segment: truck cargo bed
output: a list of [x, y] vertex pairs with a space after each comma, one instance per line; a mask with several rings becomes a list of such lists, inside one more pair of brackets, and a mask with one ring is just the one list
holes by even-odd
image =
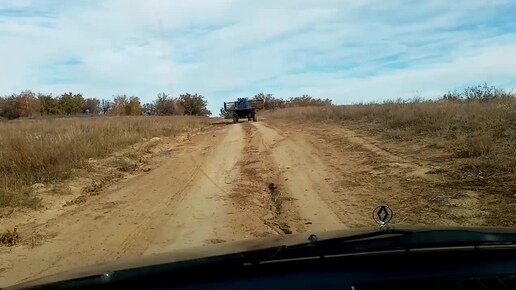
[[264, 106], [264, 101], [262, 100], [249, 100], [246, 105], [245, 107], [239, 107], [238, 104], [240, 102], [225, 102], [224, 105], [224, 110], [228, 112], [234, 111], [245, 110], [255, 110], [262, 109]]

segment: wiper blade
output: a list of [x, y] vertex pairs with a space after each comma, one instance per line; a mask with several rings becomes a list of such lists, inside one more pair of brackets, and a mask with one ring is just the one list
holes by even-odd
[[467, 229], [438, 229], [416, 230], [392, 229], [387, 228], [372, 232], [348, 237], [324, 240], [315, 243], [322, 247], [337, 245], [345, 243], [360, 243], [371, 245], [387, 240], [394, 241], [396, 246], [400, 248], [404, 247], [408, 248], [444, 245], [460, 244], [467, 245], [475, 245], [479, 246], [488, 243], [492, 244], [501, 243], [505, 244], [516, 242], [516, 231], [508, 232], [486, 231]]
[[255, 251], [245, 253], [245, 260], [252, 263], [267, 260], [293, 259], [307, 257], [320, 257], [336, 255], [401, 250], [409, 251], [411, 250], [429, 248], [447, 248], [461, 246], [469, 246], [476, 247], [486, 245], [516, 245], [516, 231], [512, 232], [494, 232], [466, 229], [453, 229], [409, 230], [401, 229], [387, 228], [361, 234], [322, 240], [318, 240], [316, 236], [312, 235], [307, 243], [290, 246], [282, 246], [269, 249]]
[[[505, 245], [510, 244], [514, 245], [516, 241], [516, 233], [496, 233], [468, 230], [425, 230], [421, 231], [414, 231], [402, 234], [397, 231], [392, 235], [389, 230], [384, 234], [377, 235], [372, 239], [363, 239], [347, 240], [346, 242], [352, 245], [353, 251], [358, 252], [396, 250], [409, 250], [429, 248], [439, 248], [462, 247], [466, 246], [477, 247], [488, 244], [492, 245], [499, 244]], [[338, 245], [329, 245], [328, 249], [333, 249], [338, 251]]]

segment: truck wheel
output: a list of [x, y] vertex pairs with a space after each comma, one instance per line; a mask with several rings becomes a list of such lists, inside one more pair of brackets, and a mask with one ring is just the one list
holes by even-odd
[[252, 119], [253, 118], [249, 116], [248, 119], [248, 121], [251, 121]]
[[254, 123], [255, 121], [256, 123], [257, 119], [256, 115], [253, 115], [252, 117]]
[[233, 123], [238, 123], [238, 117], [234, 116], [233, 119]]

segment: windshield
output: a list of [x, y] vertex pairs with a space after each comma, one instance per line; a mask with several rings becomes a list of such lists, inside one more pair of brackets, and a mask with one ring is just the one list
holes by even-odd
[[379, 205], [387, 205], [394, 215], [389, 226], [515, 226], [516, 200], [516, 62], [515, 3], [508, 1], [429, 1], [424, 3], [353, 1], [110, 1], [0, 1], [0, 246], [0, 287], [88, 265], [234, 241], [379, 226], [371, 214]]

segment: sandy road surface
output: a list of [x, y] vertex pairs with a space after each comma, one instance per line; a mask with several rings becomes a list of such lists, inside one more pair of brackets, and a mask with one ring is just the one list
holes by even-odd
[[349, 214], [336, 212], [335, 199], [326, 181], [335, 177], [324, 163], [313, 151], [308, 143], [298, 142], [284, 136], [262, 123], [245, 123], [215, 127], [193, 138], [169, 154], [161, 164], [151, 171], [108, 187], [100, 195], [91, 197], [85, 203], [68, 208], [54, 218], [39, 223], [19, 226], [21, 230], [36, 230], [48, 237], [44, 242], [36, 246], [26, 243], [10, 248], [0, 248], [0, 285], [9, 285], [81, 266], [119, 259], [168, 251], [181, 248], [230, 241], [309, 231], [318, 231], [345, 228]]

